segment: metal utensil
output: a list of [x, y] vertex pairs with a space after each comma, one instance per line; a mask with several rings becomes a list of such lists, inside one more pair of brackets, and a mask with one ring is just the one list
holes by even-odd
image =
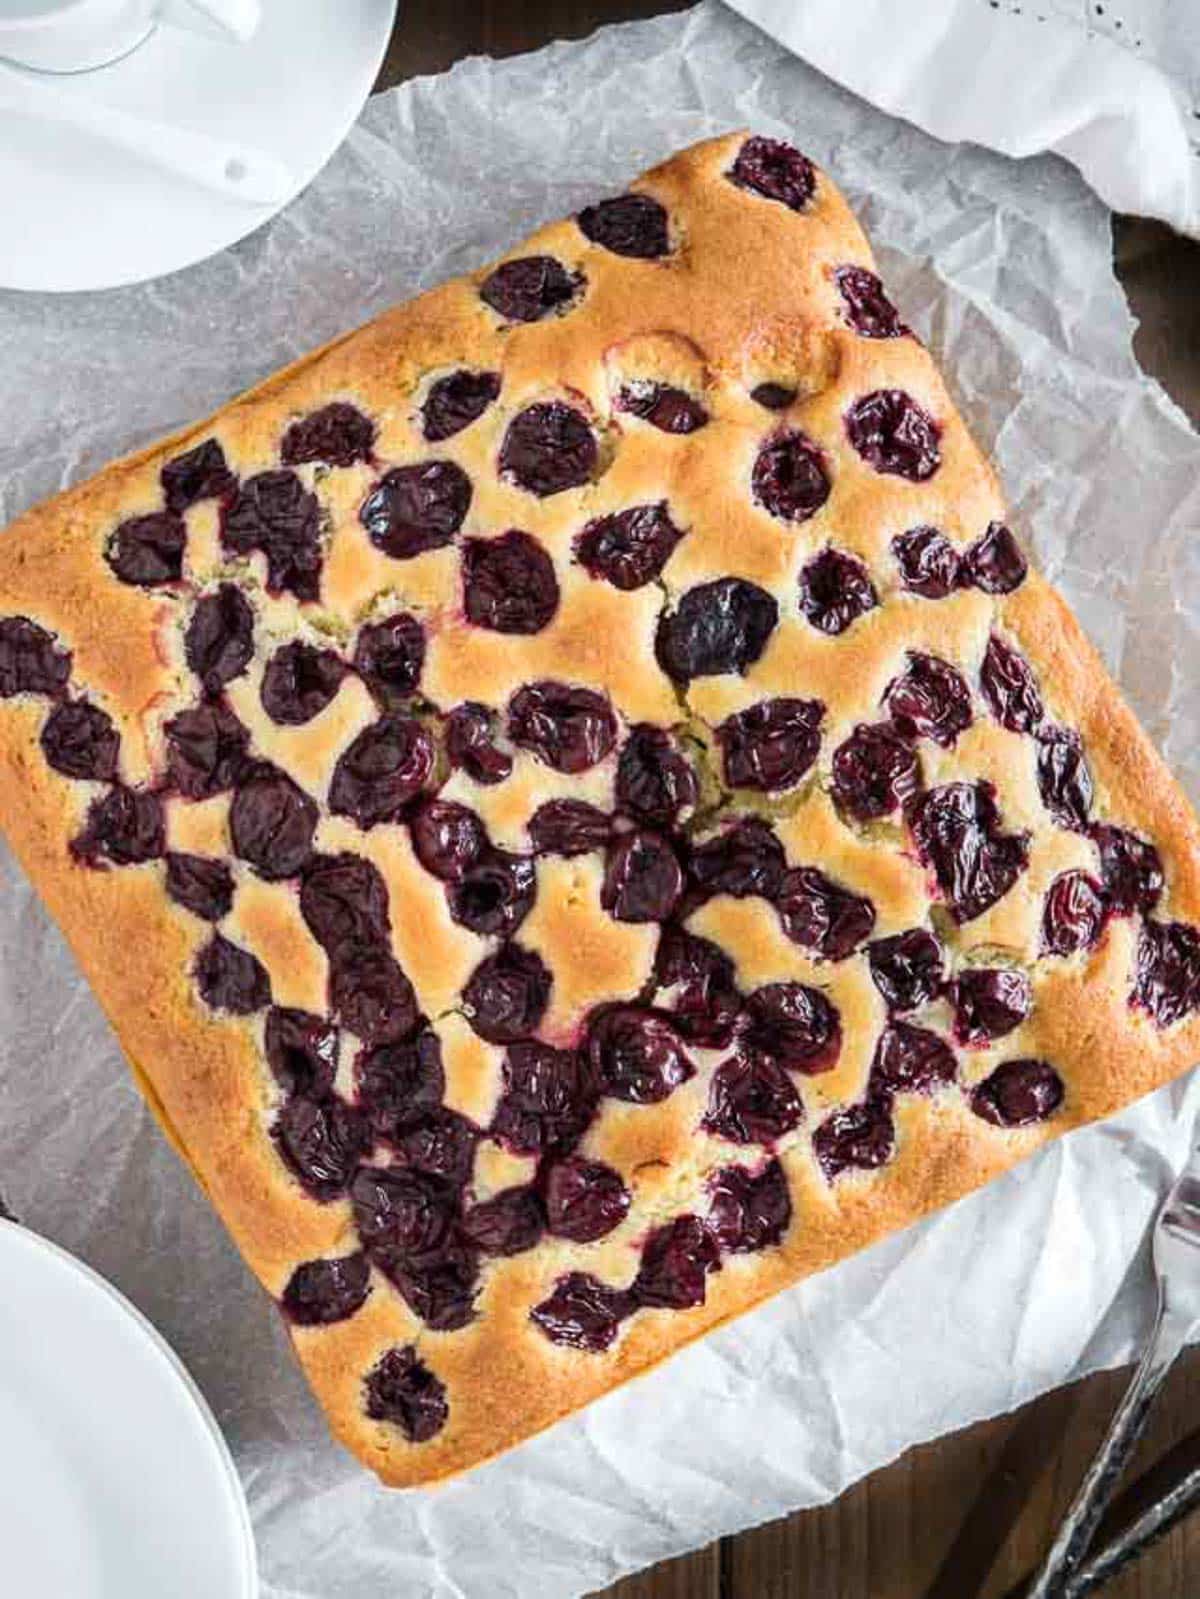
[[1145, 1426], [1151, 1406], [1176, 1359], [1200, 1318], [1200, 1128], [1194, 1130], [1190, 1155], [1159, 1213], [1153, 1232], [1153, 1259], [1158, 1282], [1158, 1302], [1153, 1330], [1139, 1366], [1054, 1541], [1026, 1599], [1068, 1599], [1078, 1591], [1073, 1583], [1107, 1504]]

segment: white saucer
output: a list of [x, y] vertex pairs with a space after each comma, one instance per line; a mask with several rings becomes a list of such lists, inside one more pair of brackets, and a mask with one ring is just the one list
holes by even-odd
[[0, 1553], [4, 1593], [84, 1599], [254, 1599], [258, 1589], [251, 1524], [233, 1461], [206, 1403], [178, 1359], [150, 1324], [110, 1284], [62, 1250], [13, 1223], [0, 1221]]
[[[145, 42], [119, 62], [93, 72], [50, 80], [64, 92], [261, 146], [286, 160], [295, 174], [295, 194], [307, 185], [341, 143], [371, 91], [395, 20], [397, 0], [264, 0], [264, 19], [253, 41], [238, 46], [210, 32], [182, 6], [166, 8], [165, 18]], [[0, 111], [0, 288], [59, 291], [105, 288], [161, 276], [205, 258], [257, 229], [281, 208], [249, 206], [175, 179], [74, 131]]]

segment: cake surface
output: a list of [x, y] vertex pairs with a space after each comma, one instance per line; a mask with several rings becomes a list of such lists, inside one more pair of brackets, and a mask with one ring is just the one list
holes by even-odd
[[150, 1104], [287, 1321], [300, 1359], [338, 1437], [389, 1484], [416, 1485], [469, 1467], [528, 1436], [784, 1286], [975, 1188], [1059, 1133], [1114, 1110], [1190, 1066], [1200, 1039], [1200, 860], [1196, 819], [1064, 604], [1021, 553], [996, 483], [925, 351], [886, 296], [861, 231], [830, 179], [788, 146], [739, 134], [699, 144], [471, 277], [449, 283], [307, 358], [212, 418], [27, 514], [0, 539], [0, 823], [97, 990]]

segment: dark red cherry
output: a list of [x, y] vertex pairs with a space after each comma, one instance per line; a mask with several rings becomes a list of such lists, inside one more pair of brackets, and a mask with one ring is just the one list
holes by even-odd
[[1064, 1086], [1058, 1072], [1046, 1062], [1034, 1059], [1005, 1061], [971, 1091], [970, 1106], [976, 1115], [996, 1126], [1007, 1128], [1023, 1126], [1046, 1120], [1058, 1109], [1064, 1099]]
[[795, 211], [803, 210], [815, 190], [816, 176], [812, 163], [799, 151], [787, 143], [759, 136], [752, 136], [745, 141], [727, 175], [735, 185], [782, 204]]
[[928, 1029], [900, 1021], [892, 1021], [880, 1037], [873, 1056], [870, 1075], [870, 1089], [876, 1095], [905, 1092], [927, 1094], [956, 1080], [957, 1064], [953, 1051], [942, 1037]]
[[369, 860], [349, 853], [333, 856], [315, 856], [303, 872], [300, 893], [300, 912], [313, 936], [332, 959], [341, 949], [361, 944], [386, 942], [390, 935], [387, 888], [381, 873]]
[[237, 482], [227, 463], [222, 447], [216, 439], [210, 438], [166, 463], [160, 471], [160, 480], [168, 512], [180, 513], [201, 500], [211, 498], [223, 499], [235, 491]]
[[269, 1005], [271, 1000], [270, 980], [264, 967], [250, 952], [238, 947], [218, 933], [214, 933], [197, 957], [194, 970], [201, 997], [211, 1008], [239, 1015], [250, 1014]]
[[169, 510], [127, 519], [117, 527], [107, 543], [105, 557], [115, 576], [123, 583], [147, 588], [178, 581], [181, 576], [187, 535], [184, 520], [177, 512]]
[[261, 688], [261, 698], [264, 709], [274, 722], [280, 725], [302, 725], [311, 720], [327, 707], [336, 695], [346, 670], [342, 661], [333, 650], [319, 649], [298, 639], [283, 646], [272, 655], [265, 668]]
[[813, 1133], [813, 1151], [826, 1180], [831, 1182], [848, 1169], [870, 1170], [883, 1166], [891, 1159], [895, 1145], [895, 1131], [889, 1103], [881, 1099], [869, 1099], [861, 1104], [848, 1106], [833, 1112]]
[[905, 810], [922, 861], [932, 868], [940, 890], [957, 922], [967, 922], [981, 914], [1007, 893], [1027, 864], [1029, 848], [1028, 834], [1003, 834], [991, 784], [960, 782], [939, 787], [915, 797]]
[[1099, 940], [1108, 916], [1108, 910], [1102, 887], [1084, 871], [1075, 870], [1062, 873], [1051, 883], [1044, 902], [1042, 928], [1042, 953], [1065, 956], [1094, 946]]
[[820, 724], [826, 709], [821, 701], [792, 698], [765, 699], [727, 718], [715, 731], [722, 749], [724, 777], [727, 785], [777, 793], [794, 786], [812, 766], [820, 746]]
[[364, 1253], [359, 1252], [346, 1256], [309, 1261], [297, 1267], [285, 1287], [281, 1302], [285, 1314], [295, 1326], [325, 1326], [348, 1319], [360, 1309], [370, 1293], [370, 1266]]
[[466, 540], [462, 556], [464, 611], [470, 623], [501, 633], [523, 635], [538, 633], [548, 625], [558, 608], [560, 593], [553, 562], [543, 546], [527, 533], [513, 529], [495, 538]]
[[433, 1331], [455, 1331], [471, 1323], [475, 1317], [475, 1297], [478, 1291], [479, 1255], [464, 1246], [456, 1245], [430, 1264], [417, 1266], [400, 1261], [385, 1261], [381, 1263], [409, 1307], [418, 1318]]
[[949, 986], [955, 1014], [955, 1037], [960, 1043], [969, 1045], [986, 1044], [1011, 1032], [1025, 1020], [1032, 1007], [1032, 989], [1028, 977], [1019, 970], [1003, 968], [965, 968]]
[[451, 1185], [434, 1176], [403, 1166], [375, 1167], [361, 1165], [350, 1184], [350, 1199], [357, 1231], [368, 1251], [374, 1256], [401, 1258], [416, 1265], [439, 1259], [449, 1243], [457, 1212], [457, 1193]]
[[780, 1162], [773, 1159], [757, 1175], [741, 1165], [720, 1169], [709, 1182], [710, 1204], [706, 1220], [708, 1229], [724, 1253], [752, 1253], [781, 1242], [791, 1222], [792, 1209], [787, 1180]]
[[528, 823], [529, 835], [536, 853], [574, 857], [605, 848], [611, 833], [611, 820], [607, 814], [587, 802], [568, 799], [547, 801], [539, 806]]
[[221, 702], [213, 702], [180, 712], [166, 724], [165, 732], [168, 774], [173, 785], [186, 799], [205, 799], [234, 787], [245, 769], [248, 758], [249, 733], [232, 711]]
[[719, 1254], [715, 1240], [697, 1216], [683, 1215], [651, 1232], [643, 1247], [641, 1264], [631, 1291], [635, 1302], [642, 1307], [668, 1309], [685, 1309], [704, 1304], [707, 1272], [719, 1269]]
[[671, 924], [663, 927], [656, 956], [655, 982], [660, 991], [669, 991], [663, 998], [676, 1030], [688, 1041], [707, 1047], [724, 1048], [730, 1044], [742, 1007], [733, 961], [716, 945]]
[[315, 462], [334, 467], [346, 467], [371, 460], [376, 434], [375, 424], [354, 406], [342, 401], [335, 401], [290, 424], [284, 435], [281, 447], [281, 460], [289, 466]]
[[1165, 879], [1160, 856], [1153, 844], [1124, 829], [1109, 824], [1093, 824], [1088, 834], [1099, 851], [1101, 878], [1109, 909], [1114, 914], [1129, 914], [1136, 910], [1150, 911], [1161, 897]]
[[916, 752], [890, 723], [858, 725], [853, 732], [834, 752], [832, 760], [832, 795], [839, 809], [854, 819], [864, 823], [879, 820], [905, 804], [921, 787], [921, 770]]
[[798, 392], [796, 388], [769, 381], [758, 384], [751, 392], [750, 396], [757, 404], [770, 411], [778, 411], [786, 409], [795, 401]]
[[317, 500], [294, 471], [267, 471], [244, 482], [222, 512], [221, 541], [230, 552], [246, 556], [257, 550], [267, 557], [267, 587], [273, 593], [289, 592], [302, 602], [317, 600], [322, 563], [320, 540], [320, 512]]
[[41, 731], [40, 742], [45, 761], [56, 771], [73, 779], [108, 782], [116, 777], [121, 737], [110, 717], [101, 709], [84, 700], [62, 702], [52, 711]]
[[335, 1018], [358, 1038], [369, 1044], [398, 1041], [409, 1037], [415, 1029], [418, 1017], [417, 1001], [410, 981], [388, 949], [372, 944], [339, 947], [330, 957], [330, 1004]]
[[694, 1067], [668, 1014], [634, 1005], [607, 1005], [593, 1014], [588, 1027], [587, 1048], [595, 1079], [609, 1095], [634, 1104], [660, 1103], [694, 1075]]
[[929, 599], [943, 599], [964, 584], [962, 555], [946, 536], [934, 527], [921, 524], [895, 536], [892, 541], [891, 548], [899, 567], [902, 584], [907, 590]]
[[557, 1049], [537, 1041], [524, 1041], [508, 1046], [502, 1067], [504, 1088], [493, 1119], [492, 1135], [520, 1155], [570, 1149], [586, 1129], [593, 1116], [599, 1089], [587, 1057], [575, 1051]]
[[587, 420], [580, 411], [560, 401], [535, 403], [519, 412], [508, 425], [500, 450], [498, 463], [501, 474], [517, 486], [541, 499], [587, 483], [594, 477], [598, 459], [597, 440]]
[[936, 656], [910, 650], [905, 670], [885, 688], [883, 699], [897, 731], [913, 740], [926, 736], [945, 748], [953, 747], [959, 734], [969, 728], [973, 720], [970, 690], [964, 678], [953, 666]]
[[475, 969], [462, 990], [464, 1007], [473, 1030], [491, 1043], [506, 1044], [530, 1037], [535, 1033], [545, 1012], [552, 985], [552, 974], [538, 954], [510, 941], [483, 960]]
[[576, 557], [592, 577], [606, 580], [619, 590], [628, 591], [641, 587], [659, 576], [685, 533], [672, 521], [666, 500], [636, 506], [589, 521], [575, 542]]
[[980, 671], [981, 689], [992, 716], [1006, 729], [1019, 733], [1032, 733], [1042, 722], [1044, 711], [1040, 690], [1031, 668], [1021, 654], [994, 633], [989, 640]]
[[296, 1008], [273, 1007], [268, 1013], [265, 1025], [265, 1051], [273, 1076], [287, 1095], [299, 1095], [315, 1101], [322, 1101], [331, 1093], [337, 1070], [339, 1043], [337, 1030], [324, 1018]]
[[496, 313], [507, 321], [528, 323], [536, 321], [550, 313], [567, 307], [582, 287], [583, 279], [580, 273], [569, 274], [557, 259], [540, 255], [506, 261], [493, 270], [480, 287], [480, 296]]
[[784, 930], [793, 941], [825, 959], [839, 961], [851, 955], [869, 938], [875, 923], [875, 910], [869, 899], [843, 888], [815, 867], [798, 867], [787, 870], [775, 901]]
[[234, 852], [267, 881], [279, 881], [296, 876], [310, 859], [318, 815], [317, 804], [284, 773], [264, 761], [248, 766], [239, 781], [230, 810], [229, 823]]
[[845, 420], [848, 437], [854, 449], [876, 472], [899, 476], [913, 482], [924, 482], [939, 468], [941, 425], [903, 390], [881, 389], [868, 394], [854, 403], [846, 414]]
[[420, 721], [395, 714], [387, 714], [359, 734], [337, 760], [329, 790], [329, 807], [334, 814], [348, 816], [365, 829], [395, 818], [427, 785], [433, 770], [435, 752], [432, 739]]
[[121, 867], [160, 858], [165, 850], [165, 823], [161, 801], [154, 793], [129, 788], [118, 784], [93, 801], [88, 811], [83, 832], [70, 847], [76, 856], [94, 865], [101, 859]]
[[790, 1069], [811, 1075], [830, 1069], [836, 1063], [841, 1043], [840, 1017], [836, 1008], [821, 990], [793, 981], [781, 981], [762, 986], [747, 997], [745, 1042], [754, 1049], [768, 1055]]
[[616, 920], [634, 923], [665, 921], [675, 908], [683, 889], [683, 872], [677, 855], [668, 840], [660, 834], [646, 829], [619, 834], [609, 845], [600, 897], [602, 906]]
[[616, 1338], [621, 1322], [632, 1308], [628, 1294], [603, 1284], [589, 1273], [571, 1272], [559, 1278], [551, 1294], [532, 1309], [530, 1317], [549, 1340], [558, 1345], [598, 1353], [608, 1349]]
[[396, 1424], [410, 1443], [419, 1444], [428, 1441], [444, 1428], [449, 1412], [444, 1385], [429, 1369], [413, 1347], [390, 1349], [365, 1378], [365, 1410], [370, 1419]]
[[867, 950], [871, 977], [891, 1013], [916, 1010], [936, 998], [943, 989], [943, 962], [941, 946], [933, 935], [924, 929], [915, 928], [893, 936], [872, 941]]
[[440, 1107], [445, 1089], [440, 1040], [433, 1031], [426, 1027], [410, 1040], [387, 1043], [362, 1051], [355, 1062], [355, 1081], [359, 1108], [364, 1112], [376, 1134], [387, 1139], [394, 1139], [399, 1129], [413, 1118]]
[[512, 697], [508, 704], [507, 731], [514, 744], [529, 750], [552, 769], [572, 775], [584, 771], [606, 758], [616, 741], [617, 719], [607, 698], [594, 690], [549, 680], [542, 680], [522, 687]]
[[782, 885], [786, 860], [784, 849], [768, 822], [754, 818], [743, 818], [725, 825], [721, 832], [690, 846], [687, 863], [689, 885], [701, 899], [724, 893], [739, 898], [753, 896], [774, 899]]
[[465, 805], [435, 798], [422, 802], [408, 820], [415, 854], [426, 871], [445, 883], [460, 880], [465, 872], [481, 858], [488, 846], [487, 832], [479, 816]]
[[498, 397], [501, 389], [501, 378], [499, 372], [459, 369], [437, 380], [431, 385], [421, 409], [424, 438], [429, 442], [440, 442], [459, 433], [479, 418]]
[[966, 580], [982, 591], [991, 594], [1008, 593], [1020, 585], [1027, 573], [1027, 562], [1010, 530], [1001, 523], [993, 522], [979, 539], [967, 550], [964, 560], [964, 575]]
[[0, 620], [0, 698], [9, 698], [20, 693], [32, 693], [57, 697], [64, 691], [71, 672], [72, 654], [57, 645], [52, 635], [37, 624], [24, 617], [6, 617]]
[[546, 1222], [542, 1201], [533, 1186], [512, 1186], [501, 1191], [488, 1200], [473, 1205], [463, 1216], [460, 1229], [462, 1235], [471, 1245], [487, 1255], [505, 1257], [521, 1253], [537, 1245], [544, 1234]]
[[465, 1185], [472, 1175], [478, 1130], [462, 1115], [441, 1106], [424, 1111], [415, 1112], [389, 1135], [397, 1150], [410, 1168], [437, 1176], [458, 1187]]
[[166, 855], [166, 887], [169, 898], [203, 919], [215, 922], [227, 915], [232, 907], [235, 883], [227, 862], [212, 858], [173, 852]]
[[472, 485], [464, 470], [452, 461], [434, 460], [391, 469], [379, 482], [361, 506], [360, 521], [374, 546], [394, 559], [408, 559], [449, 544], [462, 525], [472, 500]]
[[197, 602], [185, 634], [185, 651], [188, 665], [200, 680], [206, 695], [216, 695], [224, 685], [243, 673], [253, 654], [254, 613], [246, 597], [236, 585], [227, 582]]
[[616, 782], [616, 796], [621, 809], [638, 821], [650, 826], [666, 829], [677, 826], [683, 813], [694, 807], [699, 796], [699, 783], [693, 767], [681, 752], [671, 734], [651, 724], [641, 723], [632, 729], [619, 758]]
[[755, 500], [772, 516], [784, 522], [801, 523], [808, 520], [824, 505], [831, 491], [831, 485], [823, 454], [814, 442], [800, 430], [794, 429], [775, 436], [760, 448], [752, 471], [751, 484]]
[[274, 1129], [277, 1142], [286, 1162], [310, 1194], [319, 1201], [330, 1201], [344, 1193], [361, 1160], [369, 1151], [371, 1140], [367, 1125], [358, 1111], [333, 1096], [318, 1101], [299, 1096], [288, 1099], [280, 1110]]
[[843, 632], [856, 620], [878, 604], [877, 594], [866, 567], [856, 558], [829, 546], [806, 564], [800, 573], [799, 592], [800, 609], [809, 622], [821, 632], [835, 636]]
[[735, 1053], [717, 1067], [712, 1078], [707, 1109], [702, 1125], [707, 1132], [739, 1144], [757, 1143], [769, 1146], [799, 1125], [803, 1117], [803, 1107], [790, 1076], [774, 1059], [751, 1050]]
[[452, 919], [481, 936], [511, 937], [532, 908], [537, 889], [535, 865], [533, 859], [490, 848], [459, 880], [447, 886], [447, 899]]
[[627, 193], [600, 202], [581, 211], [577, 219], [580, 229], [590, 241], [620, 256], [639, 259], [654, 259], [667, 254], [670, 249], [667, 212], [660, 202], [647, 194]]
[[655, 652], [660, 666], [676, 683], [685, 683], [697, 677], [745, 671], [760, 658], [778, 622], [778, 606], [774, 597], [754, 583], [729, 576], [688, 589], [673, 612], [663, 614], [656, 629]]
[[616, 397], [616, 410], [636, 416], [667, 434], [684, 435], [697, 431], [709, 421], [708, 412], [698, 400], [682, 388], [639, 379], [623, 386]]
[[879, 339], [899, 337], [909, 332], [885, 292], [879, 277], [868, 269], [855, 265], [847, 265], [836, 269], [833, 275], [845, 307], [844, 319], [851, 328], [862, 336]]
[[451, 766], [464, 770], [473, 781], [486, 786], [505, 781], [512, 771], [512, 757], [496, 747], [493, 736], [494, 713], [487, 707], [475, 702], [466, 702], [448, 713], [445, 725], [445, 748]]
[[608, 1234], [623, 1220], [630, 1207], [630, 1195], [617, 1172], [600, 1162], [568, 1157], [551, 1163], [541, 1177], [548, 1229], [552, 1235], [579, 1243], [590, 1243]]
[[1037, 736], [1037, 780], [1043, 802], [1059, 826], [1076, 831], [1086, 831], [1093, 795], [1093, 782], [1078, 733], [1068, 728], [1047, 726]]
[[1157, 1026], [1164, 1029], [1192, 1012], [1200, 1003], [1200, 934], [1190, 925], [1180, 922], [1162, 922], [1146, 919], [1139, 933], [1133, 988], [1130, 1003], [1147, 1011]]

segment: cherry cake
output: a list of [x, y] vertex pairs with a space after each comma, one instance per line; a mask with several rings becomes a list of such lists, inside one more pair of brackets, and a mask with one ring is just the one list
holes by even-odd
[[1057, 594], [1030, 567], [989, 470], [924, 349], [887, 296], [860, 230], [831, 180], [789, 144], [738, 134], [698, 145], [510, 253], [316, 353], [198, 427], [119, 464], [21, 519], [0, 543], [0, 811], [8, 838], [73, 945], [156, 1113], [278, 1307], [337, 1436], [389, 1484], [417, 1485], [471, 1466], [542, 1428], [768, 1295], [974, 1188], [1060, 1133], [1113, 1110], [1185, 1069], [1200, 1049], [1200, 858], [1196, 819]]

